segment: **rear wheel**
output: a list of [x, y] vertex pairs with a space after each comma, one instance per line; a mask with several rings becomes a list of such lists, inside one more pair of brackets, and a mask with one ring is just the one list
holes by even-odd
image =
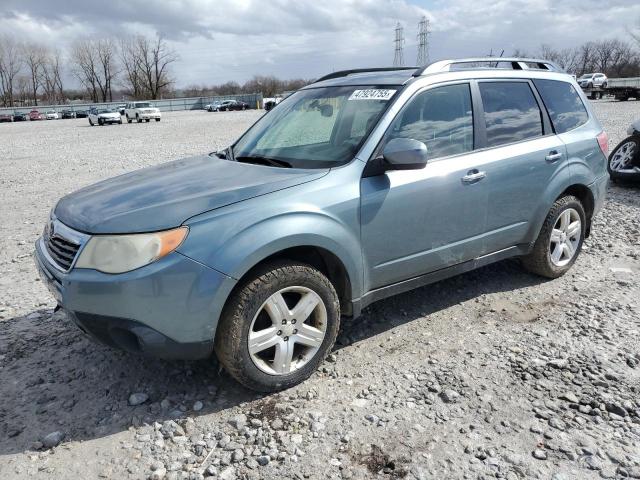
[[139, 114], [136, 114], [136, 119], [137, 123], [142, 123], [142, 119], [139, 116]]
[[267, 392], [285, 389], [304, 381], [316, 370], [333, 346], [339, 327], [340, 313], [338, 296], [332, 284], [323, 274], [309, 265], [291, 262], [277, 262], [263, 266], [233, 294], [223, 312], [215, 339], [215, 351], [221, 363], [234, 378], [247, 387], [255, 390]]
[[98, 124], [101, 126], [105, 125], [104, 124], [104, 120], [100, 118], [98, 120]]
[[581, 250], [586, 226], [586, 216], [582, 204], [576, 197], [569, 195], [556, 200], [546, 218], [542, 228], [531, 252], [526, 256], [522, 258], [522, 264], [529, 271], [548, 278], [557, 278], [565, 274], [575, 262]]

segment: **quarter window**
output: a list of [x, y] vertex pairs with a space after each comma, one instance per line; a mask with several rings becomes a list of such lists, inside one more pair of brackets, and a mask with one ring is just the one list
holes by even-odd
[[548, 112], [556, 132], [558, 134], [566, 132], [587, 122], [589, 117], [585, 107], [574, 87], [570, 83], [566, 82], [551, 80], [534, 80], [534, 84], [540, 94]]
[[465, 153], [473, 150], [473, 117], [470, 90], [468, 84], [457, 84], [430, 89], [419, 94], [408, 103], [403, 110], [395, 119], [391, 126], [386, 141], [396, 138], [411, 138], [426, 143], [429, 159]]
[[528, 83], [524, 82], [480, 82], [479, 86], [485, 115], [487, 142], [487, 146], [492, 147], [533, 138], [543, 135], [543, 128], [541, 112], [534, 95]]

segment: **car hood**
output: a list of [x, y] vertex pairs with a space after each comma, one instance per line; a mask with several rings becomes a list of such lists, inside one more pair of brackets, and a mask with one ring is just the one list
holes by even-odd
[[162, 230], [177, 227], [190, 217], [234, 203], [317, 179], [327, 174], [330, 169], [300, 169], [272, 167], [240, 163], [220, 159], [213, 156], [203, 155], [175, 161], [125, 174], [81, 189], [62, 198], [55, 207], [54, 214], [62, 222], [72, 228], [83, 232], [96, 234], [145, 232]]
[[117, 112], [112, 112], [108, 113], [100, 113], [99, 112], [98, 117], [109, 118], [120, 118], [120, 114]]

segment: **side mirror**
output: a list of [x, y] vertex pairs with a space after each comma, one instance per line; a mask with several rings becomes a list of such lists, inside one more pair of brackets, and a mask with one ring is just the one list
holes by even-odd
[[405, 170], [420, 169], [424, 168], [427, 163], [428, 155], [427, 147], [424, 143], [414, 139], [408, 138], [396, 138], [389, 141], [385, 146], [383, 150], [383, 156], [385, 161], [395, 170]]

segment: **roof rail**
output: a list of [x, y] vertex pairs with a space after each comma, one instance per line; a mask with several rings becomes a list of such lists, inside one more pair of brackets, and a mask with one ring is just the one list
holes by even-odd
[[343, 77], [353, 74], [361, 73], [374, 72], [396, 71], [399, 70], [415, 70], [421, 67], [414, 66], [412, 67], [380, 67], [355, 69], [339, 71], [334, 72], [326, 75], [320, 78], [313, 83], [316, 83], [331, 79]]
[[[490, 66], [477, 67], [482, 69], [489, 68], [498, 68], [498, 64], [509, 64], [513, 70], [522, 70], [539, 69], [560, 72], [565, 72], [558, 65], [550, 61], [541, 59], [510, 57], [479, 57], [475, 58], [454, 59], [439, 61], [425, 66], [415, 71], [413, 75], [418, 76], [434, 73], [451, 71], [452, 65], [465, 64], [488, 63]], [[535, 64], [537, 68], [531, 68], [529, 64]], [[467, 68], [472, 69], [476, 67], [471, 66]], [[490, 65], [495, 63], [495, 67]]]

